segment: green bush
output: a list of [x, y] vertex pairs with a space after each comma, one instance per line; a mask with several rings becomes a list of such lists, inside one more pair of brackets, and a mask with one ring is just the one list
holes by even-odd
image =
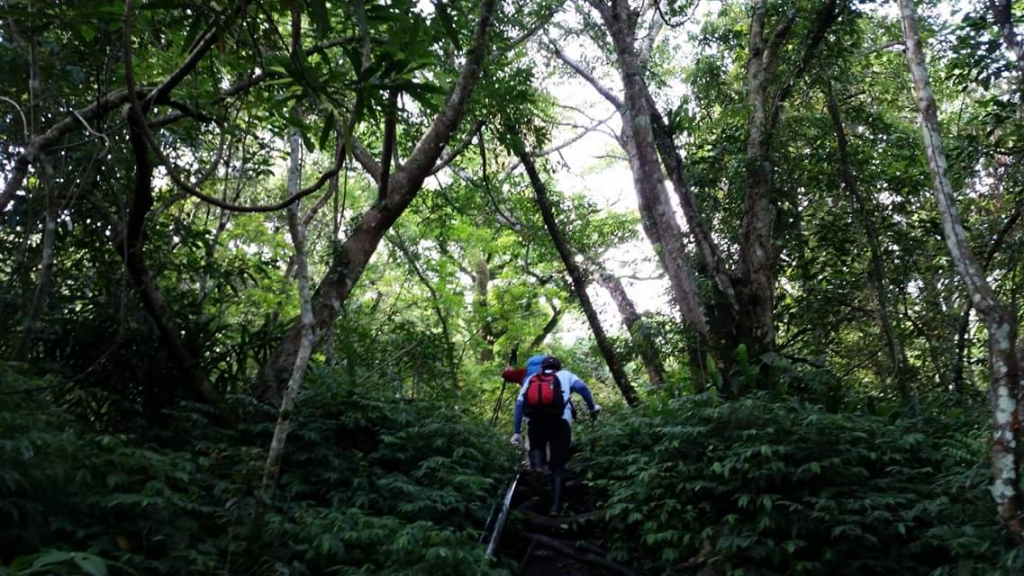
[[103, 559], [110, 574], [476, 574], [484, 564], [483, 549], [476, 541], [502, 478], [507, 475], [511, 454], [490, 429], [450, 405], [374, 396], [369, 386], [357, 394], [320, 382], [314, 391], [300, 395], [274, 502], [264, 504], [256, 494], [274, 423], [272, 412], [244, 398], [234, 399], [240, 410], [249, 405], [248, 423], [231, 427], [212, 426], [204, 407], [182, 406], [167, 416], [168, 427], [117, 434], [99, 432], [38, 393], [0, 396], [0, 549], [0, 564], [13, 574], [46, 560], [54, 570]]
[[925, 418], [902, 422], [855, 414], [830, 414], [816, 407], [771, 401], [766, 395], [727, 403], [702, 395], [651, 404], [604, 420], [585, 445], [590, 446], [588, 475], [599, 505], [607, 510], [606, 544], [615, 556], [646, 574], [680, 573], [688, 566], [739, 575], [800, 574], [828, 575], [915, 574], [1021, 574], [1024, 563], [1020, 550], [1012, 548], [998, 522], [985, 485], [989, 477], [981, 428], [961, 420], [954, 422]]

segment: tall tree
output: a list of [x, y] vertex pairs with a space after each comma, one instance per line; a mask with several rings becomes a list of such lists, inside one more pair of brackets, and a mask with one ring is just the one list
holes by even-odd
[[[783, 17], [769, 36], [766, 30], [767, 8], [764, 0], [752, 3], [746, 66], [748, 99], [745, 195], [735, 271], [725, 261], [685, 175], [685, 163], [675, 143], [673, 131], [659, 111], [649, 85], [647, 61], [660, 26], [654, 26], [644, 39], [637, 32], [644, 13], [625, 0], [586, 0], [597, 13], [613, 48], [614, 64], [622, 83], [623, 95], [621, 99], [578, 64], [559, 51], [557, 55], [587, 81], [620, 112], [623, 120], [622, 145], [629, 159], [644, 221], [662, 222], [660, 227], [645, 226], [649, 239], [665, 241], [666, 236], [678, 250], [658, 250], [685, 318], [702, 335], [703, 344], [691, 353], [702, 357], [701, 348], [714, 350], [727, 375], [737, 346], [746, 346], [749, 355], [757, 359], [775, 346], [774, 295], [778, 254], [773, 242], [775, 211], [772, 189], [772, 147], [785, 103], [812, 64], [812, 60], [838, 13], [837, 1], [828, 1], [818, 9], [803, 41], [792, 42], [795, 12]], [[666, 174], [678, 196], [687, 227], [700, 257], [699, 269], [711, 280], [715, 293], [711, 300], [697, 294], [683, 240], [674, 241], [679, 226], [667, 198]], [[786, 75], [779, 72], [779, 55], [789, 42], [799, 52], [796, 62]]]
[[971, 300], [988, 331], [993, 421], [993, 436], [991, 454], [994, 480], [991, 490], [999, 516], [1013, 535], [1024, 543], [1024, 497], [1020, 490], [1019, 480], [1024, 472], [1017, 433], [1020, 428], [1022, 387], [1019, 359], [1015, 349], [1017, 320], [998, 298], [975, 258], [959, 215], [942, 138], [937, 105], [927, 68], [913, 0], [898, 0], [901, 14], [907, 61], [913, 82], [915, 98], [920, 116], [925, 149], [933, 182], [933, 191], [941, 220], [944, 237], [957, 272], [966, 287]]
[[[386, 184], [381, 185], [382, 171], [379, 164], [372, 159], [356, 155], [384, 193], [362, 216], [346, 240], [335, 247], [332, 262], [312, 297], [314, 343], [320, 341], [337, 318], [382, 238], [418, 194], [425, 180], [435, 168], [445, 148], [460, 124], [482, 72], [489, 46], [488, 35], [497, 5], [497, 0], [482, 0], [472, 39], [458, 77], [443, 106], [404, 163], [386, 176]], [[273, 357], [263, 368], [256, 391], [264, 399], [276, 399], [298, 352], [302, 331], [298, 325], [291, 328]]]
[[555, 218], [546, 187], [535, 165], [522, 140], [513, 127], [506, 127], [513, 153], [518, 157], [527, 173], [531, 185], [536, 195], [537, 204], [549, 234], [571, 279], [574, 291], [579, 301], [593, 333], [598, 347], [610, 371], [617, 386], [628, 404], [633, 405], [639, 403], [639, 397], [630, 382], [608, 339], [586, 290], [587, 282], [582, 271], [564, 237]]
[[870, 251], [870, 283], [876, 293], [878, 312], [878, 321], [889, 352], [892, 369], [890, 376], [903, 400], [907, 401], [910, 397], [909, 380], [914, 375], [903, 347], [897, 336], [890, 301], [887, 276], [884, 263], [878, 228], [867, 201], [859, 186], [857, 177], [854, 171], [852, 154], [841, 112], [831, 84], [826, 82], [826, 104], [833, 126], [840, 158], [840, 174], [843, 187], [851, 198], [858, 223], [863, 229]]

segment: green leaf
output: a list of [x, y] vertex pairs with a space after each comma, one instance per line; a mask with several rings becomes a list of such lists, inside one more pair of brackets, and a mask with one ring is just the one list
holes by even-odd
[[457, 52], [461, 53], [462, 51], [456, 25], [454, 23], [447, 4], [444, 0], [435, 0], [436, 13], [446, 34]]
[[335, 126], [336, 120], [334, 111], [332, 109], [326, 116], [319, 136], [318, 143], [319, 150], [326, 150], [327, 148], [328, 142], [331, 136], [335, 131]]
[[81, 569], [90, 576], [107, 576], [108, 573], [105, 562], [100, 558], [91, 554], [77, 553], [73, 553], [72, 558], [77, 565]]
[[72, 558], [72, 554], [67, 552], [52, 550], [40, 554], [30, 568], [35, 569], [67, 561]]

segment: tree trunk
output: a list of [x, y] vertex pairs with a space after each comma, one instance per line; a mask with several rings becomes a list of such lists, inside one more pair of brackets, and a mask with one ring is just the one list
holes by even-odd
[[[471, 47], [461, 68], [458, 79], [441, 110], [402, 166], [389, 175], [388, 196], [380, 199], [364, 212], [346, 240], [335, 248], [333, 259], [324, 277], [312, 296], [314, 345], [320, 342], [336, 319], [384, 235], [412, 202], [460, 123], [474, 89], [480, 77], [488, 46], [487, 37], [498, 0], [482, 0]], [[256, 395], [266, 401], [277, 401], [299, 352], [302, 331], [298, 323], [289, 330], [272, 358], [263, 366], [254, 390]]]
[[152, 186], [153, 165], [149, 156], [145, 138], [136, 126], [145, 120], [138, 110], [128, 109], [129, 139], [135, 158], [135, 181], [132, 187], [132, 199], [127, 224], [110, 217], [115, 229], [112, 239], [113, 246], [124, 262], [130, 278], [147, 314], [152, 318], [162, 339], [169, 349], [171, 358], [184, 379], [203, 402], [215, 406], [219, 404], [219, 397], [213, 389], [200, 364], [198, 354], [189, 347], [182, 337], [183, 333], [174, 318], [172, 312], [145, 261], [144, 254], [145, 235], [143, 222], [153, 205]]
[[629, 405], [636, 405], [639, 401], [637, 393], [630, 383], [600, 323], [598, 316], [586, 291], [586, 280], [563, 236], [554, 217], [554, 212], [549, 200], [546, 187], [520, 137], [512, 127], [507, 127], [513, 151], [523, 164], [535, 193], [544, 223], [570, 277], [575, 292], [594, 335], [597, 345], [605, 360], [618, 388]]
[[957, 271], [966, 286], [972, 302], [988, 333], [994, 435], [991, 454], [994, 480], [991, 490], [1000, 519], [1018, 540], [1024, 542], [1024, 504], [1018, 485], [1021, 463], [1020, 445], [1016, 438], [1021, 422], [1020, 396], [1022, 387], [1019, 361], [1015, 347], [1017, 321], [998, 299], [973, 255], [956, 206], [943, 146], [937, 106], [928, 75], [913, 0], [897, 0], [901, 11], [907, 59], [915, 90], [915, 97], [920, 114], [925, 149], [945, 238]]
[[605, 270], [600, 270], [597, 275], [598, 282], [609, 292], [638, 351], [647, 373], [652, 386], [661, 387], [664, 383], [664, 367], [656, 345], [645, 322], [637, 311], [633, 302], [629, 297], [620, 279], [612, 274]]
[[766, 14], [765, 0], [753, 0], [752, 5], [753, 12], [749, 36], [747, 69], [749, 110], [746, 167], [746, 193], [743, 206], [739, 269], [745, 285], [744, 296], [744, 311], [749, 317], [749, 334], [741, 334], [741, 341], [748, 345], [750, 357], [755, 358], [773, 346], [775, 334], [772, 315], [774, 298], [772, 229], [774, 221], [774, 210], [770, 202], [771, 170], [768, 148], [771, 132], [767, 123], [766, 108], [767, 80], [766, 76], [764, 30]]
[[497, 339], [492, 321], [490, 317], [488, 295], [490, 280], [490, 266], [486, 256], [479, 251], [474, 259], [473, 268], [474, 294], [473, 303], [476, 313], [480, 316], [482, 323], [480, 331], [481, 337], [486, 345], [480, 350], [479, 359], [480, 364], [489, 363], [495, 359], [493, 347]]
[[733, 322], [741, 321], [735, 289], [719, 250], [702, 216], [695, 196], [683, 172], [683, 161], [673, 141], [667, 125], [655, 106], [654, 101], [644, 85], [644, 89], [651, 113], [652, 126], [654, 137], [660, 157], [679, 200], [690, 233], [708, 271], [708, 275], [722, 294], [722, 298], [727, 305]]
[[852, 157], [840, 110], [830, 82], [826, 86], [826, 100], [828, 111], [832, 120], [840, 158], [840, 170], [843, 186], [852, 199], [857, 219], [863, 229], [869, 247], [871, 268], [870, 281], [875, 291], [878, 304], [878, 321], [889, 352], [892, 370], [890, 375], [902, 400], [908, 402], [911, 396], [909, 381], [913, 374], [904, 350], [897, 338], [890, 313], [886, 274], [879, 239], [879, 232], [864, 196], [859, 188], [852, 164]]
[[591, 4], [598, 10], [612, 40], [624, 89], [624, 107], [620, 108], [622, 119], [622, 140], [631, 168], [643, 227], [669, 278], [674, 299], [684, 320], [705, 339], [709, 339], [709, 330], [703, 307], [689, 261], [683, 234], [670, 202], [663, 173], [657, 155], [651, 123], [651, 112], [646, 96], [646, 87], [636, 47], [636, 15], [625, 0], [614, 0], [610, 6], [598, 0], [591, 0]]
[[53, 172], [52, 167], [48, 159], [44, 157], [41, 162], [42, 168], [41, 180], [45, 189], [46, 201], [42, 242], [41, 258], [36, 281], [36, 288], [31, 302], [25, 316], [24, 329], [13, 355], [14, 361], [24, 361], [29, 355], [32, 343], [38, 329], [38, 323], [43, 313], [50, 294], [55, 256], [54, 249], [57, 230], [57, 199], [54, 194]]
[[[273, 496], [283, 457], [285, 445], [290, 426], [290, 419], [296, 395], [300, 389], [313, 346], [312, 326], [313, 316], [309, 290], [308, 271], [308, 263], [305, 242], [306, 231], [301, 222], [299, 206], [300, 202], [296, 202], [287, 207], [288, 225], [295, 251], [296, 269], [300, 308], [299, 327], [301, 331], [301, 340], [293, 369], [282, 397], [278, 418], [265, 466], [261, 490], [264, 498], [268, 500]], [[290, 158], [287, 182], [287, 195], [291, 195], [301, 188], [301, 135], [298, 129], [293, 129], [290, 135]]]

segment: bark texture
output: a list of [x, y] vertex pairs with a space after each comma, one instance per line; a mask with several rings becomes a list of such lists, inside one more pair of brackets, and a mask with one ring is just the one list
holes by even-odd
[[750, 325], [750, 339], [752, 343], [763, 343], [766, 349], [774, 343], [774, 328], [772, 318], [774, 296], [772, 231], [775, 214], [770, 199], [771, 173], [768, 150], [771, 134], [766, 115], [767, 82], [766, 73], [766, 46], [764, 36], [766, 13], [766, 0], [754, 0], [751, 5], [752, 15], [748, 45], [747, 77], [749, 110], [746, 167], [746, 194], [744, 199], [739, 260], [740, 273], [745, 282], [746, 311]]
[[992, 468], [994, 480], [990, 490], [996, 504], [998, 515], [1008, 529], [1019, 541], [1024, 542], [1023, 500], [1018, 485], [1021, 463], [1020, 447], [1016, 436], [1021, 424], [1021, 375], [1018, 355], [1015, 349], [1016, 319], [999, 301], [974, 257], [958, 213], [942, 141], [937, 105], [929, 79], [913, 0], [897, 0], [901, 12], [907, 60], [913, 82], [916, 103], [920, 113], [924, 144], [945, 239], [958, 274], [965, 284], [972, 303], [988, 332], [993, 419]]

